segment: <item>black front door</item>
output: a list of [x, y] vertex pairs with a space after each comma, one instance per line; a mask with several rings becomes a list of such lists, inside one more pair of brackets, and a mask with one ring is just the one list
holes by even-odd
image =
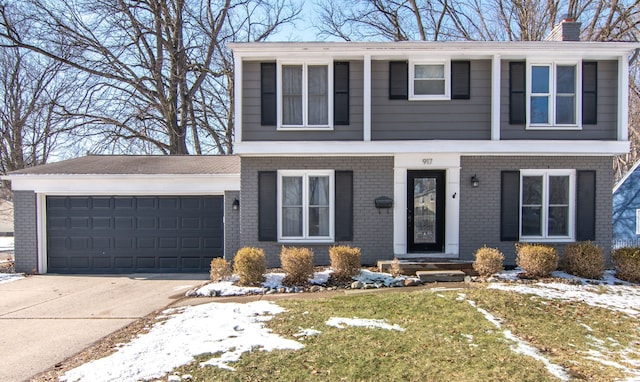
[[445, 186], [445, 171], [408, 171], [407, 178], [407, 237], [408, 252], [444, 252], [444, 234], [445, 202], [444, 198]]

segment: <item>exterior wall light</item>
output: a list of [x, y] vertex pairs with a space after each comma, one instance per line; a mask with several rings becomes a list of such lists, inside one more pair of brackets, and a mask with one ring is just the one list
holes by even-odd
[[471, 178], [471, 184], [473, 188], [475, 188], [479, 187], [479, 180], [475, 173]]
[[232, 209], [235, 210], [239, 210], [240, 204], [239, 200], [236, 198], [235, 197], [232, 203]]

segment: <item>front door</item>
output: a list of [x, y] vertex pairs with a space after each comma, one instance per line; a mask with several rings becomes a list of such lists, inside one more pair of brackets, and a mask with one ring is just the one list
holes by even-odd
[[445, 187], [445, 171], [407, 171], [407, 219], [408, 253], [435, 252], [444, 252], [444, 236], [445, 201], [444, 197]]

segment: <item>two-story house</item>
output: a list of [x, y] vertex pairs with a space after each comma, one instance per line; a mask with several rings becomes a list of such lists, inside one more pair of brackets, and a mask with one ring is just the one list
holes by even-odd
[[317, 264], [329, 264], [328, 247], [339, 244], [361, 247], [364, 265], [395, 257], [471, 261], [475, 250], [486, 244], [504, 251], [507, 264], [514, 264], [516, 242], [566, 243], [591, 239], [608, 250], [612, 237], [612, 156], [628, 152], [628, 62], [638, 43], [578, 41], [577, 23], [562, 23], [554, 35], [566, 41], [518, 42], [344, 42], [230, 43], [234, 56], [235, 157], [138, 157], [88, 156], [11, 173], [15, 210], [16, 270], [23, 271], [74, 273], [176, 272], [206, 271], [212, 256], [232, 257], [240, 246], [255, 246], [265, 249], [269, 266], [278, 266], [281, 245], [294, 245], [314, 248]]
[[[236, 152], [241, 158], [241, 187], [240, 245], [264, 247], [272, 265], [276, 265], [280, 245], [310, 246], [325, 263], [328, 247], [339, 243], [361, 247], [365, 264], [381, 259], [423, 257], [473, 261], [473, 251], [486, 244], [504, 251], [508, 264], [515, 264], [515, 242], [538, 242], [560, 245], [590, 239], [609, 249], [611, 241], [611, 212], [612, 156], [628, 152], [627, 124], [628, 60], [638, 44], [611, 42], [579, 42], [577, 23], [564, 22], [556, 34], [562, 41], [522, 42], [395, 42], [239, 43], [230, 45], [235, 57]], [[383, 199], [392, 200], [392, 208], [385, 208]]]

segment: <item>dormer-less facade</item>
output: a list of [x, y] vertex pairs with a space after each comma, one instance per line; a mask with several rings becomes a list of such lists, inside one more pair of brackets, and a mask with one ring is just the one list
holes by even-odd
[[302, 245], [315, 249], [317, 262], [327, 262], [327, 247], [341, 243], [362, 248], [363, 264], [382, 259], [423, 257], [472, 261], [474, 250], [484, 245], [500, 248], [512, 265], [515, 261], [514, 243], [527, 241], [560, 245], [590, 239], [609, 249], [611, 241], [612, 156], [629, 152], [627, 133], [628, 60], [638, 44], [628, 43], [570, 42], [535, 42], [239, 43], [230, 45], [235, 57], [235, 152], [241, 156], [240, 217], [240, 245], [264, 247], [271, 265], [277, 265], [281, 245]]

